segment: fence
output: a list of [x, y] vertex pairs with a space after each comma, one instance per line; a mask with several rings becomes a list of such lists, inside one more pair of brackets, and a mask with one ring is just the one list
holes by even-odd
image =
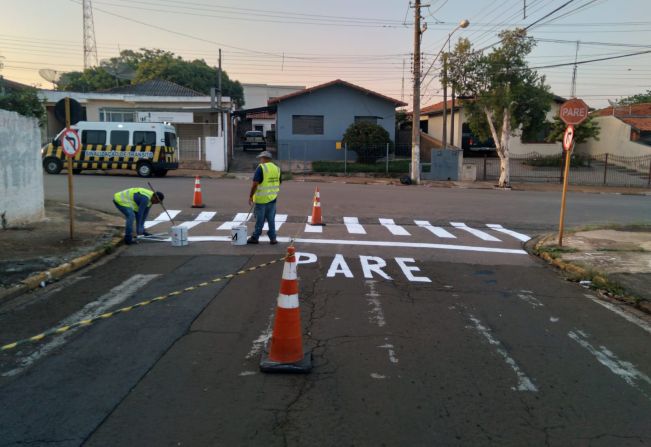
[[204, 143], [203, 145], [201, 137], [194, 139], [178, 139], [178, 147], [177, 156], [179, 161], [204, 161], [206, 160]]
[[[571, 158], [569, 183], [577, 185], [597, 185], [651, 188], [651, 155], [634, 157], [627, 157], [607, 153], [594, 156], [582, 154], [573, 154]], [[545, 156], [535, 153], [522, 155], [510, 155], [510, 177], [512, 182], [562, 182], [563, 178], [564, 155]], [[464, 164], [475, 164], [477, 172], [477, 180], [491, 181], [499, 179], [500, 167], [500, 162], [499, 158], [485, 156], [481, 158], [464, 158]]]

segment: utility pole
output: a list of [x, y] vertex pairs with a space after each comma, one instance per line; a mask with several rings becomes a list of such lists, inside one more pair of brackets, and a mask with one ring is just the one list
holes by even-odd
[[413, 66], [413, 105], [412, 128], [412, 149], [411, 172], [411, 182], [415, 184], [420, 184], [420, 85], [421, 81], [420, 68], [421, 63], [420, 52], [420, 44], [422, 32], [420, 22], [421, 17], [420, 12], [422, 7], [428, 7], [430, 4], [422, 5], [420, 0], [415, 0], [414, 6], [410, 5], [414, 10], [414, 43]]
[[219, 114], [218, 117], [218, 135], [223, 132], [222, 107], [221, 109], [222, 95], [222, 72], [221, 53], [221, 49], [219, 49], [218, 66], [218, 90], [217, 109]]
[[572, 98], [576, 97], [576, 87], [577, 65], [578, 53], [579, 49], [580, 41], [576, 42], [575, 63], [573, 69], [572, 79], [571, 86], [571, 90], [570, 97]]
[[404, 101], [404, 89], [405, 73], [404, 75], [405, 69], [405, 59], [403, 58], [402, 77], [401, 96], [401, 101]]
[[447, 149], [448, 144], [447, 133], [447, 61], [448, 55], [443, 53], [443, 81], [442, 85], [443, 89], [443, 120], [442, 135], [443, 149]]

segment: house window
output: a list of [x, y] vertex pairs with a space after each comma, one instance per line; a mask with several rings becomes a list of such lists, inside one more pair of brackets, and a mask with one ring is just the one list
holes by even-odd
[[130, 111], [108, 111], [102, 110], [104, 111], [100, 111], [99, 117], [100, 121], [113, 122], [135, 122], [135, 113]]
[[123, 146], [127, 146], [129, 143], [129, 131], [123, 130], [116, 131], [111, 131], [110, 136], [110, 141], [111, 145], [115, 146], [119, 145]]
[[106, 131], [102, 130], [83, 130], [81, 138], [82, 140], [82, 145], [88, 145], [86, 144], [97, 145], [104, 145], [106, 142]]
[[292, 134], [297, 135], [324, 135], [324, 115], [292, 115]]
[[156, 146], [156, 133], [148, 131], [133, 131], [133, 145], [141, 145], [148, 146], [146, 145]]
[[533, 131], [525, 129], [522, 133], [521, 137], [521, 141], [526, 144], [548, 144], [547, 138], [551, 133], [552, 127], [551, 123], [546, 123], [541, 127]]
[[255, 125], [254, 128], [254, 130], [262, 132], [264, 130], [264, 126], [262, 125]]
[[355, 124], [363, 122], [367, 123], [376, 124], [377, 124], [378, 117], [374, 116], [355, 116], [354, 118], [354, 122]]

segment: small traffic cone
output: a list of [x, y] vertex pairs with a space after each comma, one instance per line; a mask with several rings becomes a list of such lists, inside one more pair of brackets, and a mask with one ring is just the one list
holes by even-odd
[[325, 226], [322, 220], [322, 216], [320, 200], [320, 192], [317, 186], [314, 195], [312, 215], [309, 224], [316, 226]]
[[312, 366], [312, 358], [311, 353], [304, 353], [302, 345], [302, 336], [298, 292], [297, 265], [294, 247], [288, 247], [283, 272], [277, 304], [270, 348], [268, 354], [264, 352], [261, 359], [260, 368], [262, 372], [297, 373], [308, 373]]
[[200, 179], [199, 175], [195, 177], [195, 182], [193, 199], [192, 208], [204, 208], [206, 204], [203, 204], [202, 197]]

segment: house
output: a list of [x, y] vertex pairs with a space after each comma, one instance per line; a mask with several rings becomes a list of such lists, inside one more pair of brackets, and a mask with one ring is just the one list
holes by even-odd
[[619, 156], [630, 157], [651, 156], [651, 103], [643, 103], [630, 105], [612, 106], [594, 112], [595, 122], [599, 124], [601, 130], [598, 141], [592, 139], [577, 146], [578, 151], [592, 155], [599, 155], [607, 153], [615, 154]]
[[[517, 129], [509, 144], [509, 152], [514, 155], [522, 155], [535, 152], [542, 155], [556, 155], [562, 150], [558, 142], [549, 143], [545, 139], [551, 129], [546, 125], [538, 134], [523, 138], [521, 129]], [[463, 106], [463, 100], [457, 100], [453, 108], [452, 101], [448, 100], [446, 105], [448, 145], [467, 149], [468, 143], [471, 138], [471, 133]], [[423, 131], [438, 140], [443, 141], [442, 135], [444, 102], [440, 102], [421, 109], [421, 119], [420, 126]], [[559, 96], [554, 96], [551, 108], [546, 117], [546, 122], [553, 122], [554, 117], [558, 115], [560, 107], [566, 99]]]
[[269, 106], [276, 106], [276, 134], [279, 159], [322, 160], [344, 159], [344, 151], [337, 148], [337, 142], [341, 141], [346, 130], [353, 123], [363, 121], [375, 123], [386, 129], [393, 141], [395, 134], [395, 108], [405, 106], [403, 102], [339, 79], [269, 100]]
[[305, 89], [305, 86], [277, 85], [245, 83], [242, 84], [244, 100], [244, 106], [248, 109], [253, 109], [267, 106], [268, 101], [271, 99], [287, 95]]

